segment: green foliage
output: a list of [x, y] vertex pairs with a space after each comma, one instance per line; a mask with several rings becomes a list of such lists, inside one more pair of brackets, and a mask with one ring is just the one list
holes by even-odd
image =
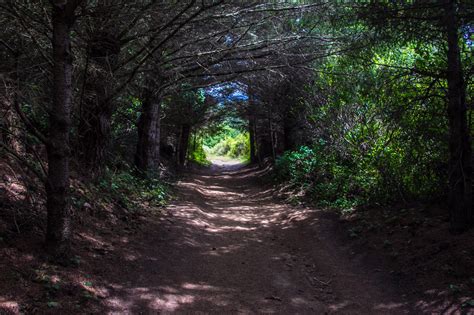
[[118, 203], [118, 204], [127, 209], [132, 210], [138, 210], [143, 207], [145, 203], [156, 206], [162, 206], [166, 204], [169, 198], [169, 189], [167, 185], [157, 178], [153, 176], [140, 177], [127, 170], [123, 170], [114, 172], [108, 169], [104, 176], [99, 183], [98, 187], [104, 197]]
[[[205, 123], [209, 114], [210, 108], [209, 104], [206, 100], [205, 93], [201, 88], [196, 90], [183, 91], [179, 93], [173, 94], [164, 99], [162, 105], [162, 109], [166, 117], [165, 122], [170, 124], [177, 125], [188, 124], [195, 127]], [[184, 90], [190, 86], [184, 85], [182, 87]]]
[[250, 154], [250, 149], [249, 134], [238, 129], [232, 127], [227, 124], [219, 126], [219, 129], [212, 134], [205, 137], [203, 142], [205, 150], [211, 155], [218, 156], [225, 156], [238, 159], [247, 160]]
[[249, 135], [245, 132], [246, 133], [239, 133], [233, 137], [226, 137], [219, 142], [212, 148], [210, 150], [211, 154], [218, 156], [227, 156], [233, 158], [243, 159], [247, 159], [250, 153]]
[[433, 172], [424, 174], [412, 164], [411, 160], [406, 157], [406, 153], [391, 146], [376, 145], [364, 152], [352, 151], [350, 155], [343, 156], [330, 145], [321, 141], [312, 147], [304, 146], [295, 151], [286, 152], [276, 160], [275, 171], [276, 178], [280, 181], [285, 181], [304, 189], [309, 197], [316, 201], [319, 205], [333, 207], [344, 210], [350, 210], [357, 206], [362, 204], [385, 203], [403, 200], [407, 198], [423, 197], [436, 192], [439, 188], [438, 184], [441, 179]]
[[369, 59], [367, 54], [372, 54], [372, 60], [369, 65], [356, 59], [342, 56], [329, 58], [321, 66], [322, 71], [315, 74], [314, 85], [307, 87], [309, 97], [301, 100], [309, 110], [308, 118], [315, 131], [313, 144], [285, 154], [277, 160], [276, 173], [279, 178], [301, 187], [320, 204], [349, 210], [362, 203], [370, 204], [421, 200], [443, 195], [447, 189], [446, 177], [448, 156], [447, 136], [448, 130], [447, 121], [443, 113], [445, 109], [444, 96], [445, 82], [434, 80], [428, 76], [414, 75], [404, 69], [422, 69], [441, 68], [443, 61], [439, 58], [433, 58], [426, 64], [426, 55], [434, 54], [432, 45], [419, 43], [402, 45], [365, 52], [364, 60]]
[[315, 148], [310, 148], [306, 146], [301, 146], [298, 151], [289, 151], [284, 153], [281, 157], [277, 158], [275, 168], [276, 166], [277, 176], [281, 179], [288, 180], [293, 183], [304, 185], [310, 182], [312, 177], [316, 174], [317, 170], [321, 168], [321, 160], [318, 155]]
[[234, 138], [238, 136], [241, 132], [240, 130], [231, 126], [227, 123], [225, 123], [214, 127], [208, 135], [203, 139], [203, 143], [206, 147], [211, 148], [215, 147], [216, 145], [227, 138]]
[[327, 151], [323, 141], [313, 147], [303, 146], [296, 151], [289, 151], [277, 159], [275, 166], [275, 172], [276, 178], [280, 181], [286, 181], [305, 190], [309, 196], [316, 200], [318, 204], [325, 206], [330, 206], [342, 209], [349, 209], [363, 201], [362, 194], [355, 196], [354, 191], [358, 190], [371, 189], [364, 186], [370, 186], [368, 177], [355, 176], [351, 172], [351, 167], [342, 163], [338, 163], [333, 153]]
[[211, 164], [207, 157], [206, 153], [203, 147], [203, 143], [202, 138], [201, 136], [195, 135], [194, 137], [189, 144], [189, 155], [188, 159], [194, 163], [200, 165], [204, 166], [208, 166]]

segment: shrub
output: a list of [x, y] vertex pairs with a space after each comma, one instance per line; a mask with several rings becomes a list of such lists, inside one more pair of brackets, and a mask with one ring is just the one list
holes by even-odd
[[276, 160], [275, 169], [275, 176], [277, 180], [287, 182], [305, 190], [306, 195], [321, 205], [344, 209], [349, 209], [361, 204], [389, 203], [402, 200], [406, 202], [406, 198], [419, 199], [427, 195], [435, 194], [439, 186], [439, 178], [435, 173], [424, 170], [411, 163], [399, 150], [389, 146], [375, 146], [363, 153], [356, 151], [344, 156], [338, 155], [337, 151], [321, 142], [311, 147], [302, 145], [298, 150], [286, 152]]
[[247, 159], [250, 155], [250, 151], [249, 134], [246, 132], [240, 132], [233, 136], [226, 136], [218, 142], [215, 146], [210, 149], [210, 153], [214, 155], [221, 156], [227, 156], [233, 158], [243, 159]]
[[151, 176], [144, 178], [137, 176], [128, 170], [123, 170], [114, 172], [108, 169], [98, 185], [98, 187], [105, 197], [114, 200], [122, 206], [130, 210], [137, 210], [143, 207], [143, 202], [147, 202], [151, 205], [158, 206], [164, 206], [167, 202], [169, 198], [169, 190], [168, 185], [159, 179]]
[[287, 151], [281, 156], [277, 158], [275, 167], [277, 178], [297, 184], [304, 184], [312, 182], [312, 176], [315, 175], [319, 163], [318, 156], [315, 149], [310, 148], [306, 146], [302, 146], [296, 151]]
[[207, 166], [211, 164], [210, 163], [207, 158], [206, 152], [203, 145], [201, 141], [197, 141], [194, 149], [194, 144], [189, 146], [189, 160], [199, 165]]
[[304, 146], [295, 151], [288, 151], [278, 158], [275, 165], [275, 175], [278, 180], [285, 181], [305, 190], [307, 196], [314, 200], [318, 205], [329, 206], [341, 209], [350, 209], [369, 199], [370, 192], [374, 190], [378, 183], [377, 175], [364, 168], [358, 168], [356, 164], [350, 160], [345, 160], [328, 151], [322, 142], [312, 147]]

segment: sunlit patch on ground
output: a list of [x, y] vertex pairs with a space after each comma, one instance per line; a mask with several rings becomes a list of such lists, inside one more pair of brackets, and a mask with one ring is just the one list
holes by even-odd
[[215, 156], [217, 157], [212, 157], [211, 160], [210, 160], [213, 166], [222, 167], [226, 167], [226, 169], [234, 169], [243, 165], [241, 161], [239, 160], [234, 159], [225, 157], [221, 157]]
[[20, 308], [17, 302], [13, 301], [10, 301], [4, 298], [0, 297], [0, 314], [13, 314], [11, 315], [21, 314], [20, 312]]
[[194, 302], [195, 298], [191, 295], [176, 295], [166, 294], [161, 297], [155, 299], [150, 304], [150, 308], [158, 310], [167, 312], [171, 312], [175, 311], [184, 304], [189, 304]]

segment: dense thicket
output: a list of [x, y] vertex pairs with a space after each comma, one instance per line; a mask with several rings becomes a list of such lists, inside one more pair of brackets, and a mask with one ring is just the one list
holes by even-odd
[[[302, 186], [320, 202], [350, 209], [359, 204], [387, 202], [405, 203], [416, 200], [447, 201], [453, 231], [462, 231], [472, 225], [471, 113], [472, 109], [472, 40], [473, 6], [467, 3], [452, 1], [428, 1], [420, 3], [381, 3], [348, 5], [337, 8], [342, 19], [332, 23], [331, 33], [351, 40], [354, 49], [341, 54], [335, 54], [313, 65], [313, 73], [307, 81], [296, 80], [305, 85], [296, 98], [282, 89], [278, 84], [288, 87], [296, 81], [288, 76], [270, 86], [276, 90], [269, 93], [280, 101], [268, 100], [262, 95], [258, 101], [266, 103], [269, 110], [264, 124], [268, 124], [266, 140], [259, 142], [263, 150], [270, 142], [273, 150], [281, 151], [277, 143], [285, 143], [285, 139], [292, 138], [288, 143], [300, 145], [294, 151], [288, 151], [277, 160], [278, 176]], [[295, 115], [301, 127], [297, 132], [287, 129]], [[291, 149], [290, 145], [283, 145], [283, 149]], [[278, 107], [279, 101], [285, 105]], [[292, 92], [299, 91], [293, 87]]]
[[[52, 256], [67, 257], [71, 232], [70, 168], [96, 183], [107, 176], [107, 169], [127, 169], [144, 179], [159, 176], [162, 162], [184, 168], [188, 160], [205, 160], [204, 145], [234, 118], [239, 122], [240, 140], [225, 140], [221, 145], [226, 153], [248, 157], [252, 163], [263, 163], [267, 157], [275, 161], [279, 178], [302, 186], [320, 202], [347, 208], [370, 202], [405, 202], [443, 196], [448, 200], [453, 231], [463, 231], [472, 224], [471, 112], [473, 83], [472, 42], [474, 9], [471, 4], [452, 0], [409, 3], [333, 3], [321, 1], [283, 3], [252, 1], [98, 1], [82, 0], [6, 1], [0, 2], [0, 64], [1, 80], [0, 95], [2, 159], [16, 159], [44, 184], [48, 219], [47, 244]], [[234, 102], [229, 95], [237, 89], [246, 97]], [[218, 96], [215, 89], [230, 90]]]

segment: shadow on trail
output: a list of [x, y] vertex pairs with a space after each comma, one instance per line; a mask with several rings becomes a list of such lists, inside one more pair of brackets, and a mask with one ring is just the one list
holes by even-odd
[[178, 185], [179, 199], [167, 208], [157, 221], [146, 226], [143, 237], [123, 245], [132, 249], [121, 261], [112, 266], [118, 277], [103, 289], [107, 292], [105, 302], [109, 313], [131, 314], [160, 312], [171, 313], [277, 313], [284, 314], [307, 313], [320, 314], [325, 312], [371, 314], [419, 313], [434, 307], [420, 301], [410, 301], [401, 293], [408, 288], [400, 288], [391, 276], [374, 272], [371, 268], [362, 266], [363, 256], [354, 254], [349, 246], [339, 242], [335, 236], [337, 222], [333, 215], [313, 209], [292, 207], [275, 201], [272, 195], [273, 189], [257, 186], [257, 178], [263, 171], [256, 168], [234, 165], [214, 165], [210, 170], [201, 170], [187, 176]]

